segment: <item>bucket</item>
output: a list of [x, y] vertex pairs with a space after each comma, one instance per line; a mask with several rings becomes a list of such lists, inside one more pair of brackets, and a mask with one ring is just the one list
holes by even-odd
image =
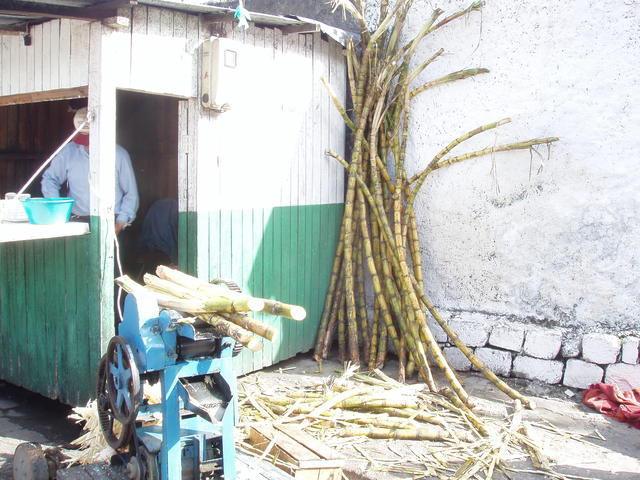
[[54, 198], [30, 198], [22, 201], [26, 213], [31, 224], [59, 224], [66, 223], [70, 218], [73, 205], [75, 201], [74, 199], [65, 197], [58, 197]]

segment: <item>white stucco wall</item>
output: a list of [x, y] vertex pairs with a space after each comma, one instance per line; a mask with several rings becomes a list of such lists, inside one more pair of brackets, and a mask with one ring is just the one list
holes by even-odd
[[[438, 88], [422, 94], [415, 100], [408, 152], [410, 174], [426, 164], [450, 140], [476, 127], [509, 116], [513, 123], [482, 135], [452, 151], [457, 154], [496, 144], [539, 137], [558, 136], [562, 140], [552, 146], [548, 159], [546, 146], [538, 149], [543, 158], [525, 151], [495, 154], [495, 176], [492, 172], [492, 157], [477, 158], [439, 171], [429, 177], [416, 203], [428, 293], [444, 312], [480, 312], [503, 319], [586, 330], [604, 330], [619, 333], [640, 329], [640, 8], [639, 0], [570, 1], [544, 0], [535, 1], [489, 0], [482, 13], [475, 13], [441, 30], [424, 42], [415, 59], [424, 60], [441, 46], [448, 52], [423, 74], [416, 84], [456, 70], [479, 66], [490, 68], [491, 73]], [[430, 14], [432, 6], [438, 6], [450, 13], [469, 2], [418, 0], [412, 14], [406, 34], [411, 36]], [[542, 159], [545, 167], [537, 174]]]

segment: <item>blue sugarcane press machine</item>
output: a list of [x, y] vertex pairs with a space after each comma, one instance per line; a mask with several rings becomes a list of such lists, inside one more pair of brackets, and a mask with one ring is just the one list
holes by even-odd
[[236, 381], [232, 368], [232, 355], [238, 351], [233, 340], [215, 335], [207, 323], [191, 318], [185, 318], [173, 310], [160, 310], [154, 297], [142, 292], [126, 296], [122, 321], [117, 326], [117, 335], [112, 338], [100, 362], [97, 386], [98, 411], [101, 425], [108, 443], [120, 453], [117, 457], [126, 467], [127, 473], [132, 480], [198, 480], [214, 478], [236, 479], [235, 462], [234, 429], [237, 417]]

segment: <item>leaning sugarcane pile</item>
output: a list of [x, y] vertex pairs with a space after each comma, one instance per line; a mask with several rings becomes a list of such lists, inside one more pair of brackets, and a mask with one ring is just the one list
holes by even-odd
[[[334, 0], [334, 5], [349, 13], [360, 25], [361, 41], [358, 48], [349, 40], [346, 51], [351, 110], [347, 111], [329, 85], [325, 83], [334, 104], [354, 136], [350, 159], [330, 151], [326, 153], [343, 165], [348, 173], [343, 221], [315, 349], [315, 358], [320, 361], [327, 357], [336, 338], [340, 360], [373, 368], [382, 366], [389, 348], [398, 353], [401, 379], [416, 371], [433, 392], [438, 390], [431, 369], [434, 364], [442, 370], [452, 391], [456, 405], [471, 405], [467, 394], [448, 364], [427, 323], [428, 316], [432, 316], [448, 335], [451, 342], [465, 354], [471, 362], [504, 392], [528, 405], [528, 401], [496, 377], [453, 332], [426, 295], [414, 205], [416, 197], [428, 176], [441, 168], [479, 156], [507, 150], [532, 149], [537, 145], [549, 145], [558, 139], [554, 137], [534, 139], [487, 148], [458, 155], [449, 154], [455, 147], [480, 133], [494, 129], [511, 121], [506, 119], [483, 125], [456, 138], [431, 159], [421, 171], [410, 176], [405, 167], [412, 99], [438, 85], [489, 72], [482, 68], [465, 69], [415, 86], [416, 79], [445, 52], [441, 48], [425, 61], [414, 61], [414, 55], [422, 41], [435, 31], [482, 8], [484, 2], [475, 2], [465, 9], [443, 18], [443, 11], [437, 8], [415, 37], [406, 43], [402, 43], [402, 33], [414, 0], [380, 1], [379, 23], [373, 28], [367, 27], [366, 0]], [[370, 282], [376, 296], [372, 308], [367, 307], [365, 282]]]
[[245, 312], [261, 312], [281, 316], [300, 321], [306, 317], [306, 310], [302, 307], [283, 303], [273, 300], [254, 297], [240, 292], [237, 288], [232, 290], [226, 282], [209, 283], [174, 269], [161, 265], [156, 268], [156, 275], [145, 273], [143, 286], [125, 275], [116, 279], [116, 283], [129, 293], [142, 292], [153, 295], [159, 306], [188, 314], [211, 325], [213, 332], [221, 336], [228, 336], [253, 352], [261, 350], [263, 344], [252, 335], [254, 334], [273, 342], [279, 332], [273, 327], [248, 316]]
[[[259, 450], [252, 446], [248, 430], [255, 424], [287, 424], [300, 428], [350, 457], [360, 457], [369, 461], [368, 470], [380, 470], [411, 475], [415, 478], [490, 479], [498, 472], [514, 475], [519, 472], [511, 462], [529, 457], [535, 469], [532, 473], [545, 474], [547, 478], [566, 478], [553, 471], [548, 460], [530, 434], [531, 424], [523, 420], [521, 401], [515, 400], [511, 417], [499, 420], [484, 418], [465, 408], [460, 408], [439, 393], [430, 392], [424, 384], [404, 385], [390, 378], [377, 368], [369, 374], [357, 373], [347, 367], [341, 376], [324, 378], [321, 382], [310, 383], [305, 387], [292, 382], [240, 382], [239, 394], [241, 427], [245, 429], [246, 440], [239, 443], [240, 448], [263, 458], [268, 457], [271, 452]], [[377, 442], [368, 439], [403, 440], [421, 440], [420, 445], [402, 442], [405, 446], [385, 442], [378, 455], [374, 454]], [[279, 458], [272, 458], [272, 462], [279, 463]]]

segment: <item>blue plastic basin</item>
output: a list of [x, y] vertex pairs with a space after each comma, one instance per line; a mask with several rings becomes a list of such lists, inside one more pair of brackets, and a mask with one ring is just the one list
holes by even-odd
[[57, 197], [55, 198], [31, 198], [23, 200], [23, 205], [30, 223], [33, 224], [60, 224], [65, 223], [69, 220], [75, 199], [64, 197]]

